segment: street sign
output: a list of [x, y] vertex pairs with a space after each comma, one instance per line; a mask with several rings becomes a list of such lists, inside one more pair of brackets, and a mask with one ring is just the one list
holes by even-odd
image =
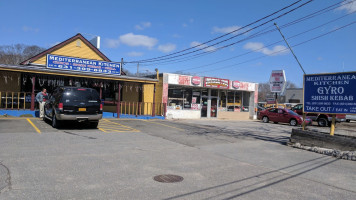
[[286, 78], [284, 70], [273, 70], [271, 74], [269, 82], [270, 86], [270, 88], [271, 92], [276, 93], [283, 93], [285, 89], [286, 83]]
[[303, 105], [304, 112], [317, 113], [340, 114], [356, 114], [356, 72], [341, 72], [343, 73], [323, 74], [318, 74], [304, 75], [304, 88], [303, 97], [304, 107]]

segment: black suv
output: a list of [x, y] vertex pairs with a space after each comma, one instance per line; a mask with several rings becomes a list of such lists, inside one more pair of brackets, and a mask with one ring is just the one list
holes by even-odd
[[96, 128], [100, 119], [102, 118], [102, 106], [100, 98], [97, 91], [91, 88], [73, 87], [59, 87], [54, 91], [52, 96], [46, 101], [44, 109], [45, 115], [45, 119], [51, 120], [53, 128], [58, 128], [61, 120], [69, 120], [81, 122], [89, 122], [91, 128]]

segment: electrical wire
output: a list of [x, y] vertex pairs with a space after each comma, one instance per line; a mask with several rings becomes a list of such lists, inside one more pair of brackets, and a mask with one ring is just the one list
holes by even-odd
[[[152, 62], [153, 60], [157, 60], [161, 58], [169, 57], [169, 56], [184, 52], [207, 44], [211, 42], [232, 34], [245, 28], [257, 23], [274, 15], [280, 12], [293, 6], [303, 0], [299, 0], [295, 2], [277, 11], [276, 11], [271, 14], [264, 17], [240, 28], [230, 32], [218, 37], [212, 39], [208, 41], [180, 51], [169, 54], [162, 56], [157, 57], [149, 59], [142, 60], [136, 61], [131, 61], [131, 63], [135, 63]], [[293, 11], [305, 5], [314, 0], [310, 0], [306, 3], [302, 4], [302, 6], [298, 6], [298, 7], [292, 10]]]
[[[337, 3], [317, 11], [305, 16], [298, 19], [290, 22], [281, 26], [281, 28], [286, 28], [301, 22], [315, 17], [335, 9], [334, 7], [340, 3]], [[190, 56], [191, 57], [182, 58], [169, 61], [164, 61], [157, 63], [153, 63], [155, 64], [153, 65], [163, 64], [170, 64], [184, 62], [196, 58], [210, 54], [215, 52], [215, 49], [214, 51], [204, 52]], [[228, 47], [244, 41], [270, 33], [276, 31], [275, 27], [273, 30], [266, 31], [264, 32], [260, 31], [257, 33], [244, 39], [238, 41], [218, 48], [219, 49], [227, 48]], [[223, 60], [230, 60], [234, 58], [240, 57], [240, 56], [248, 54], [249, 53], [245, 53], [245, 54], [234, 56], [230, 58]], [[356, 0], [351, 1], [344, 4], [340, 4], [338, 7], [351, 3]], [[281, 39], [281, 41], [270, 44], [265, 47], [267, 47], [273, 45], [282, 41]], [[345, 15], [341, 17], [334, 20], [337, 20], [351, 14], [350, 12], [349, 14]], [[140, 64], [144, 66], [149, 66], [153, 64]], [[274, 26], [272, 25], [266, 28], [267, 29]], [[192, 69], [199, 68], [201, 67], [196, 67]], [[171, 62], [173, 61], [178, 61], [176, 62]], [[334, 21], [330, 21], [330, 23], [332, 22]], [[184, 70], [182, 71], [186, 71], [188, 70]], [[215, 64], [217, 63], [212, 63]], [[210, 65], [212, 64], [207, 64]]]
[[[239, 65], [243, 64], [257, 60], [279, 53], [290, 49], [286, 48], [285, 48], [270, 54], [261, 56], [251, 59], [238, 63], [225, 66], [210, 70], [195, 72], [195, 74], [199, 74], [214, 71], [229, 68]], [[320, 38], [330, 34], [347, 27], [352, 25], [356, 23], [356, 21], [354, 21], [341, 27], [335, 29], [326, 33], [322, 34], [312, 38], [299, 43], [294, 45], [292, 45], [292, 47], [296, 47], [304, 44], [309, 42]]]

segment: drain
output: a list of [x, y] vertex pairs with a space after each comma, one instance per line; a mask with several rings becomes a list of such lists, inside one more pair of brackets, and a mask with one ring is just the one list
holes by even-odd
[[169, 175], [159, 175], [154, 177], [153, 179], [158, 182], [166, 183], [170, 183], [179, 182], [183, 181], [184, 178], [180, 176], [176, 175], [172, 175], [168, 174]]

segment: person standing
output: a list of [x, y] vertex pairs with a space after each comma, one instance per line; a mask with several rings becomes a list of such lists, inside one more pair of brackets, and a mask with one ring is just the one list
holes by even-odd
[[45, 88], [43, 88], [42, 91], [37, 94], [36, 97], [37, 102], [39, 102], [40, 114], [40, 118], [44, 118], [44, 107], [45, 103], [48, 98], [48, 96], [47, 92]]

